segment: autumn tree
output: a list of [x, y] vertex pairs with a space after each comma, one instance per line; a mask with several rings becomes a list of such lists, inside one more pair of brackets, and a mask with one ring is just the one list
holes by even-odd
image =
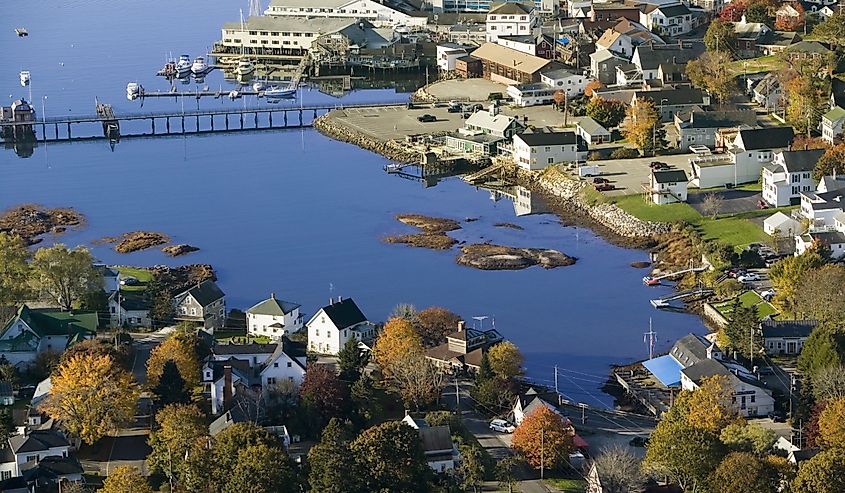
[[816, 181], [820, 181], [823, 177], [835, 174], [841, 174], [845, 173], [845, 144], [838, 144], [826, 150], [824, 154], [818, 161], [813, 169], [813, 177]]
[[185, 457], [196, 445], [198, 440], [206, 436], [208, 431], [204, 416], [195, 405], [169, 405], [156, 412], [156, 428], [151, 432], [148, 442], [152, 450], [147, 459], [147, 463], [152, 471], [164, 474], [172, 484], [178, 483], [181, 475], [182, 463]]
[[627, 106], [622, 101], [609, 100], [599, 97], [594, 97], [588, 103], [586, 107], [586, 114], [604, 127], [608, 129], [619, 126], [625, 118]]
[[416, 315], [417, 311], [415, 305], [408, 303], [400, 303], [395, 306], [391, 312], [389, 318], [402, 318], [408, 320], [413, 320]]
[[536, 469], [546, 469], [557, 470], [562, 468], [567, 464], [569, 455], [574, 449], [573, 437], [575, 431], [561, 416], [545, 406], [540, 406], [537, 410], [525, 417], [521, 424], [515, 430], [512, 437], [512, 448], [526, 459], [527, 463]]
[[515, 345], [509, 341], [503, 341], [491, 347], [488, 352], [488, 357], [491, 370], [497, 377], [508, 379], [520, 376], [524, 373], [522, 366], [523, 362], [523, 356]]
[[828, 264], [818, 268], [809, 270], [802, 275], [799, 283], [799, 287], [795, 295], [797, 315], [803, 318], [838, 324], [845, 322], [845, 266], [834, 264]]
[[132, 369], [132, 360], [129, 353], [130, 346], [127, 344], [122, 344], [116, 345], [111, 341], [101, 338], [79, 341], [66, 349], [61, 355], [61, 361], [63, 362], [80, 355], [99, 356], [110, 356], [116, 364], [128, 371]]
[[517, 469], [524, 463], [524, 459], [518, 456], [510, 456], [502, 459], [497, 462], [494, 469], [494, 474], [500, 488], [507, 488], [509, 493], [514, 493], [514, 487], [518, 484]]
[[845, 15], [840, 12], [836, 12], [814, 28], [813, 31], [813, 35], [817, 37], [838, 46], [845, 46]]
[[773, 303], [782, 313], [793, 314], [799, 310], [796, 302], [796, 297], [802, 277], [811, 269], [820, 267], [824, 262], [823, 257], [812, 249], [800, 255], [787, 257], [775, 263], [769, 270], [769, 277], [776, 292]]
[[819, 432], [819, 436], [817, 440], [818, 445], [824, 448], [845, 448], [845, 398], [838, 398], [828, 402], [818, 419]]
[[798, 474], [793, 483], [792, 488], [793, 492], [824, 493], [840, 493], [845, 491], [845, 456], [840, 449], [829, 449], [820, 452], [810, 459], [801, 463]]
[[797, 135], [793, 138], [792, 147], [793, 150], [803, 150], [822, 149], [826, 150], [832, 147], [827, 141], [820, 137], [812, 137], [808, 138], [804, 135]]
[[714, 192], [710, 192], [705, 195], [702, 204], [702, 210], [705, 215], [709, 216], [713, 219], [716, 219], [720, 211], [721, 211], [724, 200], [722, 196]]
[[830, 90], [830, 81], [828, 76], [831, 62], [827, 57], [815, 58], [788, 59], [787, 68], [779, 72], [778, 76], [785, 93], [787, 123], [794, 127], [796, 133], [805, 133], [818, 127], [821, 117], [827, 110], [827, 103]]
[[708, 484], [710, 476], [719, 464], [725, 452], [724, 447], [715, 432], [702, 428], [692, 426], [684, 419], [662, 419], [649, 439], [649, 444], [643, 464], [644, 469], [648, 472], [665, 477], [676, 483], [685, 491], [697, 491], [702, 489]]
[[777, 439], [777, 435], [772, 431], [756, 424], [750, 423], [743, 421], [738, 421], [728, 425], [720, 431], [720, 440], [731, 449], [737, 452], [746, 452], [753, 453], [759, 456], [764, 456], [770, 452]]
[[700, 58], [692, 60], [686, 65], [686, 73], [693, 84], [705, 90], [723, 104], [740, 92], [736, 80], [730, 71], [729, 66], [731, 58], [726, 51], [707, 51]]
[[470, 490], [475, 493], [479, 493], [482, 484], [484, 480], [484, 464], [480, 446], [473, 444], [468, 444], [460, 446], [461, 459], [461, 463], [457, 471], [461, 481], [461, 486], [464, 491]]
[[654, 153], [665, 146], [665, 131], [662, 124], [654, 102], [649, 99], [639, 99], [636, 104], [628, 108], [627, 113], [629, 120], [625, 132], [626, 138], [644, 153]]
[[129, 466], [118, 466], [113, 469], [103, 482], [103, 487], [98, 490], [98, 493], [153, 493], [152, 489], [145, 478], [141, 475], [137, 469]]
[[309, 364], [300, 388], [299, 393], [303, 403], [310, 413], [314, 413], [322, 418], [323, 424], [333, 417], [344, 418], [349, 408], [349, 390], [346, 384], [342, 382], [331, 368], [325, 365], [315, 364]]
[[414, 353], [392, 361], [388, 369], [389, 381], [399, 392], [406, 406], [417, 410], [436, 401], [440, 395], [444, 380], [443, 373], [437, 368], [421, 353]]
[[200, 383], [200, 364], [196, 349], [196, 336], [183, 334], [173, 334], [152, 350], [147, 363], [147, 375], [148, 385], [154, 388], [158, 386], [166, 364], [169, 360], [174, 363], [185, 383], [185, 391], [189, 392]]
[[309, 466], [308, 479], [311, 490], [327, 493], [353, 493], [362, 491], [359, 482], [359, 476], [355, 470], [355, 460], [350, 449], [351, 433], [339, 420], [333, 418], [322, 432], [321, 439], [308, 453], [308, 462]]
[[419, 311], [413, 319], [413, 325], [424, 346], [429, 347], [435, 346], [446, 341], [446, 336], [456, 331], [458, 322], [461, 320], [461, 317], [447, 309], [440, 307], [432, 306]]
[[727, 5], [723, 8], [721, 18], [713, 21], [708, 28], [704, 37], [704, 42], [708, 51], [715, 51], [729, 53], [733, 50], [736, 44], [736, 35], [733, 22], [738, 21], [741, 14], [735, 19], [731, 18], [735, 15], [736, 8], [743, 2], [734, 1]]
[[30, 274], [30, 268], [28, 262], [30, 255], [24, 242], [16, 235], [0, 232], [0, 318], [5, 322], [10, 315], [11, 311], [4, 312], [4, 307], [14, 307], [28, 298], [30, 294], [29, 284]]
[[769, 6], [766, 2], [754, 1], [750, 1], [745, 12], [747, 22], [760, 23], [771, 25], [771, 17], [769, 14]]
[[225, 493], [238, 493], [242, 492], [259, 493], [271, 493], [300, 491], [292, 464], [281, 444], [258, 443], [241, 449], [237, 453], [236, 467], [230, 471], [222, 485], [221, 491]]
[[683, 392], [679, 395], [676, 403], [684, 414], [686, 421], [692, 426], [714, 432], [719, 432], [728, 425], [737, 420], [738, 414], [732, 403], [732, 398], [734, 390], [728, 378], [722, 375], [703, 378], [699, 388], [691, 392]]
[[361, 433], [350, 445], [359, 470], [366, 471], [362, 478], [364, 482], [364, 491], [372, 492], [393, 491], [409, 493], [423, 493], [429, 490], [431, 471], [425, 459], [418, 431], [403, 423], [394, 421], [374, 426]]
[[[628, 449], [615, 445], [610, 447], [603, 449], [593, 462], [600, 478], [600, 485], [602, 493], [638, 493], [644, 490], [645, 480], [640, 467], [641, 460]], [[593, 479], [589, 477], [588, 484]]]
[[771, 482], [769, 478], [769, 472], [766, 462], [755, 455], [745, 452], [734, 452], [727, 455], [720, 463], [712, 475], [711, 480], [712, 491], [754, 493], [773, 493], [777, 490], [771, 489]]
[[73, 249], [68, 249], [64, 244], [57, 244], [53, 246], [37, 250], [31, 263], [32, 277], [37, 288], [65, 310], [71, 310], [74, 304], [93, 291], [102, 291], [104, 284], [102, 274], [93, 267], [93, 258], [87, 248], [79, 246]]
[[43, 407], [44, 412], [52, 418], [62, 422], [64, 427], [73, 435], [77, 436], [87, 444], [92, 444], [105, 435], [116, 431], [120, 425], [132, 420], [139, 392], [131, 374], [118, 366], [110, 356], [99, 356], [79, 355], [61, 363], [51, 378], [52, 387]]
[[584, 93], [586, 97], [593, 97], [598, 90], [603, 88], [606, 86], [598, 80], [591, 80], [585, 87], [585, 91]]
[[788, 4], [798, 12], [798, 17], [778, 16], [774, 24], [775, 30], [782, 31], [796, 31], [804, 24], [805, 18], [805, 10], [799, 2], [796, 2]]
[[385, 376], [389, 376], [389, 369], [393, 362], [409, 355], [422, 352], [422, 342], [411, 321], [403, 318], [394, 318], [388, 320], [379, 336], [373, 349], [373, 357], [375, 361], [381, 368]]

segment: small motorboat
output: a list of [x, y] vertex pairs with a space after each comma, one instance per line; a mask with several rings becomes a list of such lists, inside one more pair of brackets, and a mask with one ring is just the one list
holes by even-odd
[[241, 95], [238, 90], [233, 90], [229, 92], [228, 96], [230, 100], [235, 100], [240, 98], [242, 96]]
[[176, 63], [175, 70], [176, 68], [177, 75], [181, 78], [188, 75], [191, 71], [192, 63], [189, 55], [181, 55], [179, 59]]
[[143, 92], [143, 88], [140, 84], [133, 82], [127, 84], [127, 100], [134, 100], [141, 96]]
[[28, 36], [28, 32], [26, 28], [21, 28], [23, 27], [19, 28], [15, 28], [15, 33], [20, 37], [24, 37]]
[[288, 98], [292, 97], [296, 95], [297, 87], [292, 84], [285, 87], [273, 86], [263, 92], [266, 98]]
[[205, 75], [209, 68], [209, 67], [204, 57], [197, 57], [193, 62], [190, 69], [194, 75]]
[[176, 62], [172, 61], [168, 61], [157, 73], [157, 76], [163, 76], [169, 78], [176, 76], [178, 72], [176, 68]]
[[248, 75], [254, 72], [255, 68], [254, 64], [250, 61], [245, 59], [240, 59], [236, 68], [236, 73], [240, 76]]
[[643, 283], [647, 286], [657, 286], [661, 284], [659, 279], [656, 279], [650, 276], [647, 276], [643, 278]]
[[29, 71], [21, 71], [19, 75], [20, 79], [20, 84], [25, 87], [29, 85], [30, 83], [31, 75]]
[[255, 81], [252, 85], [253, 90], [257, 92], [259, 92], [263, 91], [267, 88], [265, 84], [263, 82], [259, 81]]

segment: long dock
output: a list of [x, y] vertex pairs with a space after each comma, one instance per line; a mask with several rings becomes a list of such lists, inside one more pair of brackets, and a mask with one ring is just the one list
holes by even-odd
[[[374, 107], [404, 106], [404, 103], [362, 103], [342, 105], [317, 105], [305, 106], [236, 108], [116, 114], [109, 106], [107, 115], [98, 107], [98, 114], [42, 118], [26, 122], [2, 122], [3, 126], [13, 127], [22, 126], [31, 128], [36, 141], [43, 142], [86, 140], [114, 137], [106, 123], [119, 127], [119, 137], [158, 136], [250, 130], [263, 130], [310, 127], [318, 116], [336, 109], [355, 107]], [[133, 125], [127, 126], [130, 121]]]

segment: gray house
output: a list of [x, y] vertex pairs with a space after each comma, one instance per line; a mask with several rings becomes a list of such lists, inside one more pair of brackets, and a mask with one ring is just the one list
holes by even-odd
[[205, 330], [211, 332], [224, 326], [226, 317], [225, 302], [225, 295], [213, 281], [207, 280], [177, 295], [174, 299], [176, 311], [176, 320], [194, 322], [201, 325]]
[[590, 55], [591, 65], [591, 75], [602, 83], [608, 85], [617, 84], [616, 75], [618, 66], [630, 63], [629, 60], [613, 53], [609, 50], [604, 49], [600, 49]]
[[692, 111], [694, 109], [699, 109], [710, 104], [710, 96], [699, 89], [688, 87], [681, 87], [677, 88], [672, 88], [647, 91], [636, 91], [630, 104], [635, 107], [639, 101], [646, 100], [651, 100], [661, 116], [662, 122], [672, 122], [675, 114]]
[[800, 353], [804, 344], [814, 328], [818, 325], [818, 321], [812, 320], [777, 320], [765, 319], [760, 322], [760, 326], [763, 338], [764, 348], [767, 354], [774, 355], [784, 354], [791, 355], [796, 355]]
[[704, 145], [711, 148], [715, 147], [715, 135], [719, 128], [737, 127], [750, 128], [756, 126], [756, 114], [752, 111], [715, 111], [694, 110], [674, 115], [674, 121], [679, 137], [678, 148], [687, 148], [692, 145]]

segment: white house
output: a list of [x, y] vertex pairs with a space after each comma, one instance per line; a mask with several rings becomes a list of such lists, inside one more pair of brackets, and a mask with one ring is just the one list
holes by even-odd
[[438, 68], [443, 71], [454, 71], [456, 67], [456, 61], [457, 59], [467, 55], [467, 51], [463, 46], [453, 43], [444, 43], [436, 45], [436, 59]]
[[539, 170], [556, 163], [585, 161], [588, 149], [586, 143], [580, 136], [573, 132], [539, 132], [518, 134], [513, 137], [513, 157], [516, 164], [523, 168], [531, 170]]
[[284, 338], [277, 346], [274, 352], [263, 364], [259, 374], [262, 387], [271, 387], [279, 385], [286, 381], [296, 386], [301, 383], [305, 375], [307, 362], [304, 351], [297, 351], [296, 345], [289, 340]]
[[266, 10], [264, 15], [276, 17], [300, 17], [354, 19], [366, 19], [378, 26], [411, 26], [424, 27], [427, 23], [427, 17], [422, 15], [418, 16], [413, 16], [393, 8], [384, 2], [372, 0], [271, 0], [270, 4]]
[[792, 127], [772, 127], [768, 128], [740, 129], [724, 153], [690, 159], [693, 173], [692, 183], [700, 188], [710, 188], [722, 186], [729, 183], [737, 184], [742, 183], [755, 182], [760, 179], [763, 166], [771, 163], [774, 158], [775, 152], [787, 149], [791, 145], [794, 135]]
[[518, 3], [503, 3], [490, 10], [487, 14], [486, 19], [487, 42], [496, 42], [499, 36], [530, 35], [534, 34], [534, 30], [539, 24], [539, 20], [535, 15], [533, 7]]
[[804, 344], [812, 331], [819, 323], [814, 320], [777, 320], [765, 319], [760, 322], [760, 326], [764, 343], [764, 348], [767, 354], [772, 355], [790, 355], [794, 356], [800, 353]]
[[14, 435], [8, 438], [8, 446], [4, 446], [0, 451], [0, 480], [4, 480], [22, 475], [22, 466], [33, 461], [38, 462], [48, 457], [54, 457], [67, 458], [70, 450], [70, 442], [61, 434], [52, 430], [33, 430], [26, 434]]
[[679, 202], [686, 202], [689, 182], [686, 172], [680, 169], [672, 169], [668, 170], [652, 170], [650, 177], [650, 188], [649, 192], [651, 199], [654, 203], [659, 205], [668, 204]]
[[775, 207], [780, 207], [800, 204], [800, 192], [808, 192], [813, 190], [814, 184], [812, 177], [812, 172], [816, 164], [825, 151], [821, 149], [814, 149], [810, 150], [786, 151], [775, 152], [772, 163], [762, 167], [762, 197], [769, 204]]
[[628, 58], [632, 56], [634, 52], [634, 48], [639, 45], [645, 43], [664, 44], [663, 40], [640, 23], [632, 21], [626, 18], [621, 18], [614, 27], [606, 30], [596, 42], [596, 49], [605, 49]]
[[108, 302], [110, 321], [111, 327], [150, 327], [152, 323], [150, 312], [149, 302], [142, 296], [138, 296], [137, 292], [115, 291], [109, 297]]
[[400, 422], [417, 430], [419, 435], [426, 461], [431, 469], [438, 473], [442, 473], [453, 470], [460, 464], [461, 456], [451, 437], [451, 431], [449, 425], [430, 426], [424, 419], [418, 419], [407, 414]]
[[845, 109], [835, 105], [832, 109], [823, 115], [821, 120], [822, 138], [830, 144], [832, 145], [835, 139], [839, 137], [843, 134], [843, 125], [845, 122]]
[[793, 218], [779, 211], [764, 220], [764, 232], [772, 237], [776, 235], [780, 237], [792, 238], [800, 232], [800, 222]]
[[826, 192], [801, 192], [801, 199], [799, 211], [801, 216], [809, 221], [809, 230], [816, 230], [835, 229], [836, 225], [835, 218], [841, 214], [845, 208], [843, 201], [845, 194], [842, 190], [834, 190]]
[[540, 77], [541, 82], [553, 88], [555, 91], [560, 90], [564, 92], [569, 99], [583, 95], [586, 87], [593, 79], [581, 73], [580, 74], [566, 69], [558, 69], [541, 72]]
[[322, 354], [336, 355], [350, 339], [368, 344], [376, 337], [375, 324], [369, 322], [359, 308], [351, 298], [344, 299], [340, 296], [337, 301], [331, 300], [329, 304], [321, 308], [307, 323], [309, 350]]
[[[809, 231], [801, 235], [795, 236], [796, 245], [795, 254], [798, 255], [802, 254], [813, 247], [816, 243], [820, 243], [826, 246], [830, 249], [830, 255], [832, 259], [839, 259], [845, 257], [845, 234], [840, 230], [830, 230], [828, 231]], [[840, 213], [840, 227], [843, 227], [843, 223], [845, 219]]]
[[588, 116], [584, 116], [576, 125], [576, 133], [584, 139], [588, 145], [591, 144], [598, 144], [610, 142], [612, 137], [611, 132], [606, 129], [592, 118]]
[[673, 36], [677, 36], [685, 34], [692, 30], [692, 15], [688, 7], [681, 2], [667, 5], [659, 5], [647, 4], [640, 13], [640, 23], [650, 30], [654, 30], [664, 35]]
[[255, 305], [246, 311], [247, 331], [249, 335], [269, 337], [274, 340], [278, 340], [283, 336], [299, 331], [303, 326], [303, 317], [300, 311], [300, 305], [296, 303], [280, 300], [272, 292], [271, 297]]
[[552, 104], [554, 101], [554, 93], [558, 90], [544, 83], [531, 83], [525, 84], [511, 85], [507, 87], [506, 92], [516, 106], [523, 107]]
[[104, 291], [107, 293], [111, 293], [117, 291], [119, 287], [120, 277], [121, 277], [119, 271], [103, 264], [94, 264], [94, 268], [102, 275], [104, 283]]
[[174, 297], [174, 301], [177, 320], [188, 321], [201, 324], [204, 329], [210, 332], [223, 327], [226, 320], [225, 295], [215, 282], [210, 280], [205, 280]]
[[[514, 404], [511, 410], [514, 425], [519, 426], [525, 418], [541, 407], [545, 407], [557, 414], [560, 414], [555, 405], [551, 403], [547, 400], [542, 398], [532, 386], [524, 394], [517, 396]], [[548, 399], [553, 399], [554, 395], [547, 395]]]
[[24, 303], [0, 331], [0, 355], [15, 366], [25, 366], [31, 363], [39, 353], [48, 351], [61, 353], [68, 347], [77, 342], [95, 337], [99, 324], [98, 314], [94, 312], [66, 312], [49, 309], [31, 309]]

